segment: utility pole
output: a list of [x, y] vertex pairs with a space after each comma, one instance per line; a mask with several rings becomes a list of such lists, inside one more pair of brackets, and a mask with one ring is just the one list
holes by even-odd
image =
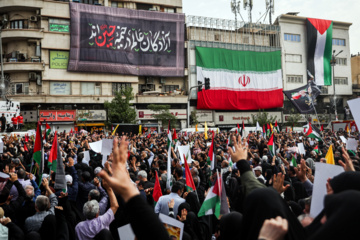
[[335, 55], [336, 50], [333, 50], [332, 57], [331, 61], [330, 61], [332, 68], [332, 76], [333, 92], [333, 98], [335, 114], [335, 120], [338, 120], [337, 109], [336, 103], [336, 99], [335, 82], [335, 77], [334, 68], [336, 64], [336, 58], [339, 54], [343, 52], [343, 50], [340, 51], [336, 54]]

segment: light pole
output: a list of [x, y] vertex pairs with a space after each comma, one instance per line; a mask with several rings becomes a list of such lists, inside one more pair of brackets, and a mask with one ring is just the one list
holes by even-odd
[[343, 52], [343, 50], [340, 51], [336, 54], [335, 55], [336, 50], [333, 50], [332, 57], [331, 61], [330, 62], [332, 67], [333, 89], [333, 98], [335, 114], [335, 120], [338, 120], [337, 109], [336, 102], [336, 98], [335, 83], [335, 79], [334, 68], [336, 64], [336, 58], [339, 54]]
[[0, 52], [1, 70], [1, 79], [0, 86], [1, 96], [2, 100], [6, 100], [5, 97], [5, 80], [4, 76], [3, 61], [2, 41], [1, 32], [2, 34], [2, 28], [6, 26], [7, 20], [8, 19], [4, 18], [0, 21]]

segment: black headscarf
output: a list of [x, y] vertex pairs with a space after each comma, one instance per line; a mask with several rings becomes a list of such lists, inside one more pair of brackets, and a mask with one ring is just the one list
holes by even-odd
[[[185, 210], [186, 208], [187, 212], [190, 212], [190, 205], [188, 203], [184, 202], [185, 203], [181, 203], [178, 208], [178, 211], [177, 216], [181, 217], [181, 212], [184, 208]], [[177, 220], [177, 217], [176, 218]]]
[[230, 240], [241, 239], [241, 233], [242, 227], [241, 229], [242, 224], [243, 216], [241, 213], [237, 212], [233, 212], [223, 215], [220, 221], [220, 236], [219, 240]]
[[288, 240], [305, 239], [305, 231], [287, 204], [273, 188], [260, 188], [262, 189], [257, 189], [250, 193], [245, 200], [244, 211], [244, 216], [242, 228], [247, 230], [243, 232], [241, 239], [254, 240], [258, 239], [259, 232], [263, 224], [266, 219], [276, 218], [278, 216], [287, 219], [289, 226], [288, 233], [286, 234], [284, 239]]
[[335, 194], [346, 190], [356, 190], [360, 191], [360, 172], [344, 172], [336, 176], [330, 180], [330, 184]]
[[360, 225], [360, 204], [359, 206], [360, 198], [360, 192], [355, 190], [348, 190], [341, 193], [328, 195], [325, 197], [324, 204], [324, 213], [327, 219], [325, 223], [309, 238], [309, 240], [322, 239], [359, 239], [359, 233], [358, 228]]
[[201, 207], [196, 194], [195, 192], [191, 192], [187, 195], [186, 200], [186, 204], [187, 202], [190, 206], [190, 210], [196, 214], [194, 215], [197, 215], [200, 209], [200, 207]]

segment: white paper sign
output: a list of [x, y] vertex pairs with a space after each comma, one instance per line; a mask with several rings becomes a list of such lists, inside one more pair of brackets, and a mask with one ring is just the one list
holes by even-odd
[[355, 122], [358, 127], [360, 126], [360, 98], [355, 98], [357, 99], [354, 99], [347, 101], [349, 107], [354, 118]]
[[95, 152], [97, 153], [101, 153], [102, 151], [102, 141], [99, 141], [95, 142], [89, 143], [90, 148]]
[[118, 232], [120, 239], [126, 239], [133, 240], [135, 239], [135, 235], [132, 229], [130, 224], [128, 224], [123, 226], [119, 228], [118, 227]]
[[175, 236], [176, 238], [182, 240], [184, 228], [184, 223], [181, 222], [173, 218], [160, 213], [159, 215], [159, 219], [165, 224], [166, 224], [165, 228], [169, 233], [174, 234], [173, 232], [179, 232], [177, 231], [173, 231], [171, 230], [176, 230], [176, 228], [179, 228], [180, 230], [180, 236]]
[[323, 209], [324, 207], [324, 197], [325, 197], [327, 193], [326, 186], [327, 180], [328, 178], [332, 178], [338, 175], [344, 171], [343, 167], [335, 165], [324, 163], [315, 162], [315, 175], [313, 188], [313, 192], [311, 204], [310, 215], [315, 218]]
[[178, 148], [179, 156], [180, 154], [181, 163], [184, 164], [184, 155], [186, 156], [188, 164], [189, 162], [190, 164], [192, 160], [191, 157], [190, 146], [188, 145], [184, 145], [186, 146], [179, 146]]
[[310, 145], [313, 146], [315, 142], [311, 140], [310, 141]]
[[299, 143], [297, 144], [299, 151], [299, 153], [304, 155], [305, 157], [305, 152], [306, 154], [305, 149], [303, 143]]
[[357, 151], [358, 144], [357, 140], [353, 138], [349, 138], [346, 145], [346, 149], [349, 150]]
[[342, 141], [342, 142], [346, 144], [347, 143], [347, 139], [343, 136], [340, 136], [340, 137]]
[[90, 157], [89, 151], [84, 151], [83, 154], [84, 154], [84, 158], [83, 158], [82, 162], [88, 165], [89, 165]]
[[109, 156], [112, 151], [113, 145], [113, 139], [103, 139], [102, 142], [102, 149], [101, 153], [103, 157], [102, 160], [102, 164], [104, 167], [105, 162], [107, 161], [107, 157]]

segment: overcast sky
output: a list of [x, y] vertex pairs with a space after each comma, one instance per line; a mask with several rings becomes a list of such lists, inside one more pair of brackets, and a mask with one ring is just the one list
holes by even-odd
[[[360, 7], [360, 0], [275, 0], [275, 13], [273, 17], [273, 21], [279, 14], [284, 14], [288, 12], [300, 12], [299, 16], [341, 21], [353, 23], [350, 27], [350, 50], [353, 55], [360, 51], [360, 13], [359, 15]], [[234, 15], [231, 11], [230, 4], [231, 0], [183, 0], [183, 10], [186, 15], [193, 15], [218, 18], [230, 19], [234, 19]], [[265, 11], [265, 0], [253, 0], [254, 4], [252, 14], [253, 22], [256, 22]], [[248, 19], [247, 10], [244, 10], [242, 6], [240, 11], [243, 17], [247, 21]], [[260, 21], [264, 23], [270, 23], [267, 16], [266, 22]], [[241, 6], [243, 1], [241, 0]]]

